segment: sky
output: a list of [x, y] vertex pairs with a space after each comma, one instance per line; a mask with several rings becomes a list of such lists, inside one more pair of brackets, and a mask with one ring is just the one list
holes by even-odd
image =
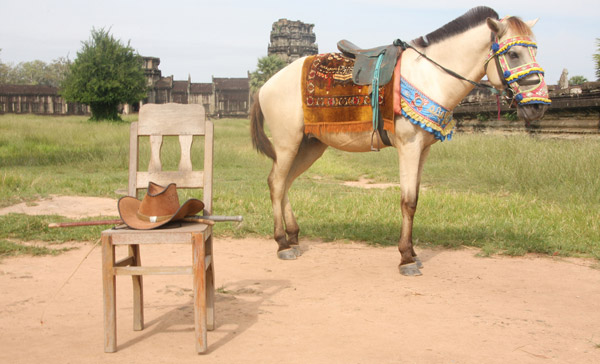
[[89, 40], [92, 29], [110, 29], [111, 34], [125, 44], [129, 43], [140, 55], [160, 58], [160, 68], [163, 76], [174, 76], [176, 80], [187, 80], [189, 75], [193, 82], [211, 82], [212, 77], [244, 77], [255, 69], [259, 58], [266, 56], [272, 24], [281, 18], [313, 24], [320, 53], [335, 52], [337, 40], [347, 39], [360, 46], [366, 48], [389, 44], [396, 38], [408, 41], [432, 31], [461, 15], [474, 6], [485, 5], [494, 8], [501, 17], [508, 15], [518, 16], [525, 20], [540, 18], [534, 29], [538, 44], [538, 61], [546, 71], [546, 79], [549, 84], [556, 84], [564, 68], [568, 69], [569, 77], [580, 75], [591, 81], [596, 81], [593, 54], [598, 52], [596, 38], [600, 38], [600, 0], [560, 0], [533, 1], [513, 0], [491, 1], [445, 0], [421, 1], [383, 0], [298, 0], [294, 1], [276, 0], [146, 0], [142, 1], [122, 0], [28, 0], [22, 1], [0, 0], [0, 61], [15, 65], [21, 62], [40, 60], [49, 63], [60, 57], [76, 58], [83, 41]]

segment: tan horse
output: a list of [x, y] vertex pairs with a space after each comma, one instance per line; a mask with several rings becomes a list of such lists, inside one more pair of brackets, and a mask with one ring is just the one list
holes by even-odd
[[[268, 179], [274, 217], [274, 237], [278, 245], [278, 258], [283, 259], [296, 259], [300, 254], [298, 237], [299, 229], [288, 196], [288, 191], [294, 180], [314, 163], [324, 152], [328, 146], [351, 152], [365, 152], [371, 150], [371, 132], [357, 133], [323, 133], [319, 135], [305, 135], [301, 88], [301, 76], [304, 59], [299, 59], [276, 74], [261, 88], [252, 106], [251, 119], [252, 141], [257, 150], [273, 159], [273, 166]], [[481, 80], [485, 75], [497, 90], [505, 90], [506, 84], [499, 62], [494, 61], [495, 49], [490, 53], [493, 45], [518, 36], [532, 37], [531, 28], [537, 20], [526, 23], [515, 17], [499, 20], [496, 12], [488, 8], [475, 8], [441, 28], [410, 43], [414, 48], [405, 50], [401, 56], [401, 74], [433, 100], [451, 110], [474, 88], [472, 84], [451, 75], [442, 69], [439, 64], [470, 80]], [[398, 247], [401, 257], [399, 268], [402, 275], [420, 275], [421, 263], [413, 249], [412, 238], [413, 219], [417, 206], [422, 169], [430, 148], [437, 140], [434, 135], [409, 121], [404, 116], [395, 115], [394, 133], [390, 135], [391, 143], [398, 150], [401, 188], [402, 229]], [[535, 53], [529, 47], [516, 45], [504, 56], [513, 66], [529, 64], [535, 61]], [[518, 107], [518, 115], [527, 121], [541, 118], [548, 106], [539, 104], [523, 104]], [[518, 79], [520, 86], [539, 82], [542, 78], [541, 74], [532, 73]], [[271, 142], [263, 130], [265, 122], [272, 135]], [[544, 82], [541, 89], [548, 93]]]

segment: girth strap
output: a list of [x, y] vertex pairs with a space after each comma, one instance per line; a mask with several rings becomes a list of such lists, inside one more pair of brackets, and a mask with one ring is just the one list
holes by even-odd
[[380, 114], [379, 118], [379, 122], [376, 129], [373, 132], [371, 140], [371, 150], [374, 151], [379, 151], [380, 149], [378, 145], [375, 149], [374, 144], [374, 138], [377, 134], [379, 140], [386, 146], [392, 146], [392, 144], [389, 138], [389, 134], [388, 133], [384, 128], [384, 122]]

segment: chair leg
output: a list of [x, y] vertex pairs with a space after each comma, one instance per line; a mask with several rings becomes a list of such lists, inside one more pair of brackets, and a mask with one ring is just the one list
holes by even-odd
[[103, 234], [101, 238], [102, 244], [102, 265], [103, 287], [104, 324], [104, 352], [116, 352], [117, 349], [116, 344], [116, 278], [114, 274], [113, 268], [115, 261], [115, 248], [112, 242], [112, 237]]
[[214, 260], [214, 256], [212, 252], [212, 247], [213, 239], [212, 235], [207, 239], [206, 243], [206, 256], [210, 255], [211, 257], [209, 265], [206, 269], [206, 294], [207, 316], [207, 328], [210, 332], [215, 329], [215, 312], [214, 308], [215, 292]]
[[[138, 331], [143, 330], [144, 326], [143, 299], [143, 275], [132, 275], [133, 291], [133, 330]], [[141, 266], [140, 246], [136, 244], [134, 245], [129, 245], [129, 255], [133, 257], [133, 266]]]
[[194, 305], [194, 314], [196, 341], [196, 349], [198, 353], [204, 353], [207, 349], [207, 319], [206, 296], [206, 290], [207, 286], [206, 281], [205, 252], [204, 233], [193, 234], [193, 239], [192, 244], [193, 248], [193, 283]]

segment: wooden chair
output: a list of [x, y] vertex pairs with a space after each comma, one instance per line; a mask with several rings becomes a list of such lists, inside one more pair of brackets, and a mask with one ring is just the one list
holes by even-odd
[[[207, 330], [214, 330], [214, 266], [212, 258], [212, 227], [208, 224], [183, 222], [177, 227], [171, 227], [167, 229], [137, 230], [127, 228], [106, 230], [101, 233], [104, 312], [104, 352], [113, 352], [117, 351], [116, 330], [116, 276], [121, 275], [133, 276], [133, 330], [140, 330], [144, 329], [143, 298], [143, 285], [142, 276], [152, 274], [193, 274], [193, 301], [196, 349], [199, 354], [207, 350]], [[139, 121], [131, 124], [130, 135], [129, 195], [137, 197], [138, 190], [147, 188], [149, 181], [165, 186], [171, 183], [176, 183], [177, 189], [188, 188], [203, 188], [204, 215], [210, 215], [212, 211], [213, 123], [205, 118], [204, 108], [200, 105], [165, 104], [161, 105], [145, 104], [139, 112]], [[192, 248], [191, 265], [176, 267], [147, 267], [141, 265], [140, 246], [165, 243], [170, 244], [190, 244]], [[181, 151], [181, 158], [178, 171], [163, 171], [160, 156], [163, 136], [178, 135]], [[204, 136], [204, 170], [193, 170], [191, 159], [191, 148], [194, 136]], [[150, 159], [148, 171], [138, 171], [139, 145], [139, 137], [148, 136], [150, 140]], [[115, 247], [120, 245], [128, 246], [129, 255], [119, 260], [115, 260]]]

